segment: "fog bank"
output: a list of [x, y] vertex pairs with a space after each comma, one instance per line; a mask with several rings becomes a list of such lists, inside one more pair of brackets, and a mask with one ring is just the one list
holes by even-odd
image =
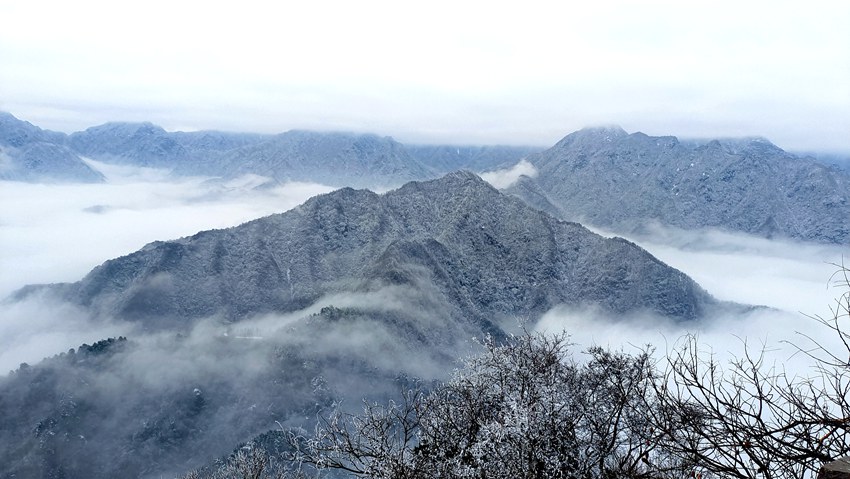
[[115, 167], [92, 162], [108, 177], [106, 184], [35, 184], [0, 181], [0, 271], [6, 272], [0, 276], [0, 298], [27, 284], [75, 281], [103, 261], [130, 253], [153, 241], [174, 239], [210, 229], [230, 227], [263, 216], [286, 211], [314, 196], [332, 190], [328, 186], [306, 183], [273, 184], [255, 174], [229, 181], [220, 181], [207, 178], [171, 178], [166, 172], [147, 168]]

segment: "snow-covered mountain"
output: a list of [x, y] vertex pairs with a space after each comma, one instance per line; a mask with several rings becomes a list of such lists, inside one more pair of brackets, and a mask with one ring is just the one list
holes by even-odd
[[409, 183], [383, 195], [347, 188], [313, 198], [292, 211], [255, 220], [233, 228], [203, 232], [182, 239], [153, 243], [133, 254], [105, 262], [77, 283], [27, 288], [17, 297], [59, 298], [89, 309], [97, 317], [131, 321], [153, 334], [86, 345], [0, 378], [0, 477], [58, 477], [173, 476], [227, 453], [238, 443], [282, 426], [308, 426], [318, 412], [340, 398], [379, 397], [399, 391], [407, 376], [439, 378], [452, 368], [458, 356], [470, 352], [473, 337], [505, 335], [503, 326], [521, 318], [534, 318], [556, 305], [592, 305], [621, 317], [648, 311], [677, 320], [696, 320], [720, 305], [689, 278], [628, 241], [602, 238], [577, 224], [558, 220], [498, 191], [470, 172], [457, 172], [436, 180]]
[[405, 145], [411, 156], [436, 173], [443, 174], [459, 170], [468, 170], [476, 172], [481, 172], [507, 168], [512, 166], [529, 154], [540, 152], [543, 148], [527, 146], [505, 146], [501, 145], [485, 146], [424, 145]]
[[181, 168], [193, 174], [210, 175], [208, 171], [216, 165], [215, 158], [226, 151], [265, 141], [270, 135], [234, 133], [211, 131], [185, 132], [168, 132], [161, 127], [148, 122], [139, 123], [111, 122], [71, 134], [68, 138], [68, 145], [87, 157], [110, 163], [171, 169]]
[[383, 195], [347, 188], [314, 198], [293, 211], [259, 219], [231, 229], [203, 232], [180, 240], [154, 243], [133, 254], [104, 263], [79, 282], [60, 287], [63, 297], [106, 314], [140, 320], [181, 324], [193, 319], [221, 313], [234, 320], [258, 313], [295, 311], [319, 300], [324, 295], [375, 290], [388, 285], [435, 288], [440, 299], [459, 321], [477, 321], [489, 330], [497, 329], [489, 321], [500, 316], [538, 314], [555, 305], [593, 303], [613, 312], [648, 310], [678, 319], [697, 319], [714, 301], [691, 280], [625, 240], [602, 238], [577, 224], [560, 221], [499, 192], [472, 173], [457, 172], [437, 180], [411, 183]]
[[276, 135], [240, 134], [211, 131], [191, 132], [170, 132], [150, 123], [108, 123], [69, 135], [68, 144], [84, 155], [105, 162], [150, 167], [167, 168], [180, 175], [214, 176], [232, 178], [245, 174], [259, 175], [281, 181], [311, 181], [335, 186], [374, 187], [398, 186], [409, 180], [430, 178], [436, 175], [410, 155], [403, 146], [391, 138], [365, 134], [311, 132], [295, 130]]
[[402, 145], [391, 138], [365, 134], [329, 133], [302, 131], [289, 131], [257, 143], [230, 150], [201, 163], [185, 163], [177, 165], [175, 171], [184, 174], [203, 174], [233, 177], [249, 173], [272, 178], [279, 181], [310, 181], [342, 187], [377, 187], [398, 186], [408, 181], [433, 177], [433, 173], [410, 155]]
[[103, 182], [103, 176], [85, 163], [75, 151], [65, 146], [65, 134], [43, 130], [8, 113], [0, 112], [0, 180], [36, 182]]
[[782, 237], [819, 242], [843, 244], [850, 242], [850, 175], [838, 169], [787, 153], [763, 138], [732, 139], [703, 142], [680, 142], [676, 137], [653, 137], [640, 133], [628, 134], [618, 127], [585, 129], [568, 135], [548, 150], [527, 157], [540, 173], [535, 179], [525, 178], [508, 191], [536, 205], [554, 204], [562, 218], [578, 221], [624, 233], [630, 232], [651, 220], [686, 229], [712, 227], [770, 237]]

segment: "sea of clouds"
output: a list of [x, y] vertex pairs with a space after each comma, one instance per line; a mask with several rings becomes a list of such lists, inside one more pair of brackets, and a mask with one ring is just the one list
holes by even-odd
[[[275, 184], [262, 177], [248, 176], [225, 182], [207, 178], [176, 178], [161, 170], [111, 166], [92, 162], [108, 179], [103, 185], [2, 183], [0, 190], [0, 297], [6, 297], [25, 285], [76, 281], [105, 260], [128, 254], [153, 241], [173, 239], [209, 229], [230, 227], [261, 216], [287, 211], [315, 195], [332, 189], [322, 184], [297, 183]], [[630, 348], [652, 343], [661, 352], [675, 346], [685, 334], [696, 334], [707, 348], [739, 354], [744, 343], [782, 352], [779, 361], [795, 352], [787, 343], [803, 344], [809, 336], [828, 344], [833, 333], [816, 322], [810, 316], [830, 317], [835, 298], [845, 291], [835, 285], [832, 276], [849, 253], [848, 248], [759, 238], [714, 230], [686, 231], [650, 224], [637, 236], [629, 238], [668, 264], [688, 274], [717, 299], [767, 307], [734, 317], [716, 317], [697, 323], [682, 324], [649, 317], [611, 318], [595, 310], [555, 307], [536, 322], [536, 329], [549, 332], [567, 331], [579, 348], [595, 345]], [[81, 309], [33, 299], [20, 304], [0, 303], [0, 371], [8, 371], [23, 362], [34, 362], [85, 342], [93, 342], [105, 337], [133, 333], [131, 325], [112, 322], [92, 322]], [[511, 169], [489, 173], [485, 178], [503, 188], [521, 175], [534, 176], [533, 167], [522, 162]]]

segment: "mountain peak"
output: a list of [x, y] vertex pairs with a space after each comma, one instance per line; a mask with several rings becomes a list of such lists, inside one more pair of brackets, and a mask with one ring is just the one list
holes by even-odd
[[0, 111], [0, 143], [5, 143], [14, 147], [19, 147], [27, 143], [44, 140], [44, 132], [39, 128], [26, 121], [20, 120], [9, 112]]
[[628, 134], [623, 128], [618, 125], [600, 125], [598, 126], [592, 126], [583, 128], [577, 132], [580, 133], [598, 135], [612, 135], [620, 137], [625, 136]]
[[426, 167], [410, 156], [403, 146], [390, 137], [381, 137], [373, 134], [321, 132], [297, 130], [292, 130], [273, 137], [265, 141], [235, 149], [216, 158], [216, 173], [226, 177], [250, 173], [270, 177], [280, 181], [319, 181], [328, 185], [378, 188], [383, 189], [400, 185], [407, 181], [431, 177], [431, 173]]
[[70, 181], [93, 182], [103, 181], [103, 176], [90, 167], [73, 151], [65, 145], [66, 136], [62, 133], [44, 130], [26, 121], [20, 120], [10, 113], [0, 111], [0, 174], [0, 180], [35, 182], [63, 182]]
[[0, 111], [0, 122], [4, 122], [11, 121], [20, 122], [23, 121], [19, 119], [12, 114], [8, 112], [1, 110]]
[[149, 122], [112, 122], [89, 128], [82, 132], [73, 133], [69, 138], [69, 146], [84, 155], [104, 161], [128, 163], [135, 164], [139, 166], [172, 166], [187, 155], [186, 150], [167, 132], [161, 127]]
[[[620, 138], [616, 129], [585, 129], [567, 136], [557, 146], [530, 158], [539, 173], [535, 180], [548, 200], [560, 210], [563, 219], [577, 220], [625, 234], [632, 234], [646, 221], [656, 221], [682, 228], [720, 228], [765, 236], [764, 222], [772, 217], [772, 234], [798, 239], [846, 244], [850, 235], [846, 225], [850, 207], [846, 192], [850, 190], [850, 176], [837, 172], [828, 172], [812, 161], [802, 161], [761, 137], [678, 141], [674, 136], [660, 137], [636, 133]], [[537, 191], [517, 190], [522, 197], [538, 204], [541, 196]]]
[[720, 149], [728, 154], [737, 155], [760, 155], [789, 156], [789, 154], [764, 137], [758, 136], [749, 136], [745, 137], [720, 138], [709, 140], [691, 140], [690, 143], [697, 145], [701, 148]]
[[[411, 183], [380, 196], [366, 190], [342, 189], [314, 198], [292, 211], [259, 219], [234, 228], [206, 232], [180, 240], [153, 244], [135, 253], [102, 264], [81, 281], [62, 290], [67, 299], [101, 312], [149, 322], [152, 326], [175, 325], [214, 314], [224, 314], [234, 320], [269, 311], [290, 312], [301, 309], [342, 288], [357, 292], [371, 284], [369, 279], [403, 271], [417, 271], [417, 282], [436, 294], [442, 310], [463, 324], [508, 315], [541, 313], [554, 305], [591, 302], [616, 312], [645, 308], [678, 319], [695, 319], [712, 300], [690, 279], [661, 263], [639, 248], [607, 240], [576, 224], [563, 222], [500, 193], [471, 172], [456, 172], [435, 180]], [[394, 251], [391, 271], [382, 271], [386, 251]], [[418, 248], [393, 250], [393, 244], [419, 244]], [[361, 276], [362, 271], [382, 274]]]
[[[468, 170], [459, 170], [447, 174], [441, 179], [448, 181], [457, 181], [467, 183], [478, 183], [482, 185], [487, 185], [487, 183], [479, 176], [472, 172]], [[435, 181], [440, 181], [438, 180], [432, 180]]]
[[108, 122], [101, 125], [90, 127], [85, 130], [86, 133], [107, 133], [120, 137], [129, 137], [140, 134], [163, 134], [167, 133], [162, 127], [146, 121], [147, 122]]
[[476, 174], [467, 170], [459, 170], [447, 174], [442, 177], [436, 179], [423, 181], [412, 181], [404, 185], [396, 191], [400, 194], [417, 190], [430, 192], [435, 194], [456, 193], [463, 191], [463, 195], [472, 196], [472, 193], [479, 194], [488, 194], [493, 193], [499, 195], [498, 191]]
[[615, 125], [603, 126], [587, 127], [567, 135], [554, 146], [555, 148], [578, 144], [597, 144], [603, 142], [611, 143], [622, 139], [628, 136], [628, 133], [620, 127]]

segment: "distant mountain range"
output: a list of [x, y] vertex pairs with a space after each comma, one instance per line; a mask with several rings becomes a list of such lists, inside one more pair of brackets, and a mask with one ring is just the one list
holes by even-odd
[[539, 170], [537, 178], [524, 178], [508, 190], [533, 205], [569, 220], [582, 222], [622, 233], [639, 231], [649, 220], [686, 229], [719, 228], [771, 238], [780, 237], [827, 243], [850, 244], [850, 175], [835, 167], [823, 165], [810, 158], [799, 158], [784, 151], [763, 138], [729, 139], [683, 143], [674, 137], [653, 137], [640, 133], [628, 134], [619, 127], [586, 129], [570, 134], [546, 151], [530, 155], [527, 159]]
[[[136, 166], [173, 169], [181, 166], [185, 167], [208, 161], [207, 158], [217, 156], [223, 152], [264, 141], [270, 135], [231, 133], [208, 131], [192, 132], [188, 133], [180, 132], [171, 133], [156, 125], [149, 123], [130, 123], [114, 122], [86, 129], [81, 132], [72, 133], [67, 140], [68, 145], [84, 156], [109, 163], [124, 164]], [[197, 169], [203, 169], [200, 164]]]
[[86, 156], [105, 162], [171, 169], [176, 174], [231, 178], [246, 174], [255, 174], [279, 181], [312, 181], [337, 186], [396, 186], [406, 181], [431, 177], [433, 174], [409, 155], [402, 145], [387, 137], [383, 138], [372, 135], [292, 131], [277, 135], [238, 134], [209, 131], [187, 133], [183, 132], [170, 133], [151, 123], [109, 123], [70, 135], [68, 144]]
[[67, 135], [42, 130], [7, 113], [1, 113], [0, 125], [0, 179], [23, 181], [101, 181], [102, 177], [82, 161], [81, 156], [108, 163], [167, 169], [178, 175], [211, 176], [229, 179], [245, 174], [260, 175], [279, 182], [292, 181], [316, 182], [334, 186], [382, 188], [399, 186], [407, 181], [434, 178], [448, 172], [463, 169], [483, 171], [511, 165], [528, 153], [539, 149], [523, 147], [481, 146], [405, 146], [388, 137], [367, 134], [310, 132], [295, 130], [276, 135], [208, 131], [188, 132], [168, 132], [155, 124], [112, 122]]
[[464, 146], [442, 145], [405, 145], [411, 156], [433, 171], [441, 175], [461, 169], [465, 169], [476, 172], [482, 172], [513, 167], [517, 162], [530, 154], [540, 152], [544, 148], [525, 146]]
[[409, 155], [404, 146], [389, 137], [340, 133], [322, 133], [302, 131], [289, 131], [260, 142], [208, 156], [201, 162], [176, 164], [174, 171], [180, 174], [202, 174], [220, 176], [228, 178], [250, 173], [272, 178], [278, 181], [311, 181], [336, 186], [365, 187], [378, 187], [397, 186], [408, 181], [433, 177], [434, 173]]
[[0, 114], [0, 179], [23, 181], [102, 181], [102, 176], [82, 161], [81, 156], [105, 162], [170, 169], [175, 174], [233, 178], [245, 174], [261, 175], [275, 181], [306, 181], [338, 186], [382, 188], [397, 186], [407, 181], [434, 178], [451, 171], [467, 169], [479, 172], [505, 168], [526, 157], [539, 171], [537, 178], [523, 178], [506, 190], [534, 206], [569, 221], [578, 221], [624, 234], [636, 234], [650, 221], [682, 228], [719, 228], [771, 238], [780, 237], [843, 245], [850, 242], [850, 172], [786, 152], [762, 138], [681, 141], [674, 137], [653, 137], [640, 133], [628, 134], [619, 127], [585, 129], [571, 134], [546, 151], [530, 147], [483, 146], [403, 145], [388, 137], [361, 134], [294, 131], [273, 135], [214, 132], [169, 132], [151, 123], [109, 123], [69, 135], [45, 131], [5, 113]]

